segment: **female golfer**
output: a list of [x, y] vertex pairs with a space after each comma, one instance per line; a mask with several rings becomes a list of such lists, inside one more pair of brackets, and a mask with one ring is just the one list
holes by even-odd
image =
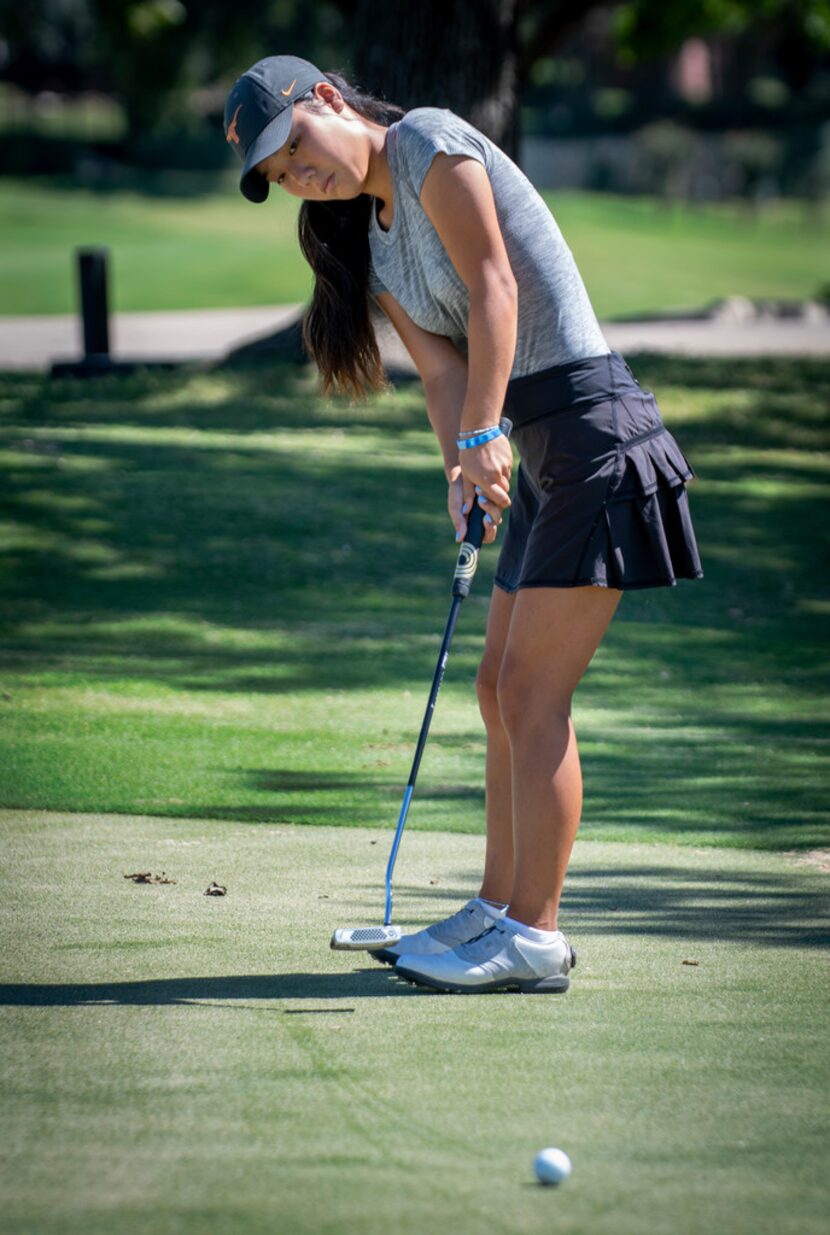
[[[372, 297], [390, 319], [421, 374], [429, 418], [443, 453], [452, 523], [460, 540], [474, 500], [485, 510], [486, 541], [492, 541], [509, 507], [477, 687], [487, 734], [486, 802], [487, 842], [481, 893], [449, 918], [405, 938], [380, 956], [410, 980], [445, 991], [565, 991], [575, 954], [558, 927], [559, 899], [582, 808], [581, 773], [570, 700], [627, 589], [670, 585], [702, 574], [684, 486], [694, 473], [663, 423], [653, 396], [641, 388], [620, 355], [608, 349], [569, 249], [547, 207], [517, 166], [484, 135], [449, 110], [427, 107], [406, 112], [357, 91], [342, 78], [294, 57], [276, 56], [258, 62], [234, 84], [225, 110], [225, 136], [242, 158], [241, 192], [251, 201], [264, 202], [271, 184], [301, 199], [299, 240], [316, 278], [304, 334], [326, 390], [359, 396], [383, 384], [383, 372], [368, 311]], [[503, 413], [511, 419], [521, 464], [511, 498], [512, 450], [499, 425]]]

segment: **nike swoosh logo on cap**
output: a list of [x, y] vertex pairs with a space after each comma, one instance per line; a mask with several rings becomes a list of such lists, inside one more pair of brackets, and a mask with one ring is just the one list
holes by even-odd
[[281, 90], [281, 94], [285, 96], [289, 96], [293, 90], [297, 80], [296, 77], [287, 90]]
[[233, 142], [239, 145], [240, 141], [240, 138], [237, 131], [236, 124], [238, 116], [243, 104], [239, 104], [228, 127], [226, 138], [228, 143]]

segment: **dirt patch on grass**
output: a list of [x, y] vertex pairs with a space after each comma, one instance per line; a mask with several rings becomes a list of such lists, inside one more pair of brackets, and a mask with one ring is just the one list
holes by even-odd
[[825, 873], [830, 873], [830, 850], [826, 849], [816, 849], [800, 855], [795, 851], [790, 851], [790, 855], [798, 857], [798, 864], [810, 866], [818, 869]]

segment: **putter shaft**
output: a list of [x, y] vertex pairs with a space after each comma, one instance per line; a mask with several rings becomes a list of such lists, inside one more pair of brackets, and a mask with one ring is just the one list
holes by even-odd
[[388, 926], [391, 922], [392, 906], [392, 877], [402, 835], [414, 789], [415, 783], [443, 678], [449, 651], [463, 597], [454, 595], [446, 626], [427, 706], [402, 804], [386, 870], [386, 899], [384, 924]]
[[388, 860], [386, 872], [386, 897], [384, 925], [388, 926], [391, 922], [392, 910], [392, 878], [402, 835], [413, 793], [418, 772], [443, 678], [450, 648], [462, 601], [468, 595], [475, 573], [484, 532], [483, 513], [476, 501], [470, 513], [466, 538], [460, 549], [453, 581], [451, 606], [445, 629], [426, 709]]

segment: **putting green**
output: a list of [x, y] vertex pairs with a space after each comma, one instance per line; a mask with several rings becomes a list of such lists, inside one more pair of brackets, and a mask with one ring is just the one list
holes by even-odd
[[[3, 1232], [45, 1235], [215, 1235], [457, 1232], [461, 1235], [505, 1233], [804, 1235], [821, 1229], [830, 1204], [827, 1182], [827, 862], [820, 857], [648, 844], [578, 843], [567, 886], [564, 925], [580, 955], [567, 996], [441, 996], [417, 991], [365, 956], [328, 951], [331, 928], [379, 919], [388, 836], [378, 830], [8, 810], [0, 817], [5, 844], [0, 911], [7, 941], [2, 982]], [[411, 832], [399, 857], [395, 920], [415, 928], [450, 910], [474, 891], [483, 840], [469, 835]], [[560, 1145], [573, 1157], [573, 1177], [557, 1191], [533, 1183], [532, 1156], [545, 1145]], [[124, 874], [164, 871], [176, 883], [137, 885]], [[224, 898], [202, 895], [213, 879], [228, 887]]]

